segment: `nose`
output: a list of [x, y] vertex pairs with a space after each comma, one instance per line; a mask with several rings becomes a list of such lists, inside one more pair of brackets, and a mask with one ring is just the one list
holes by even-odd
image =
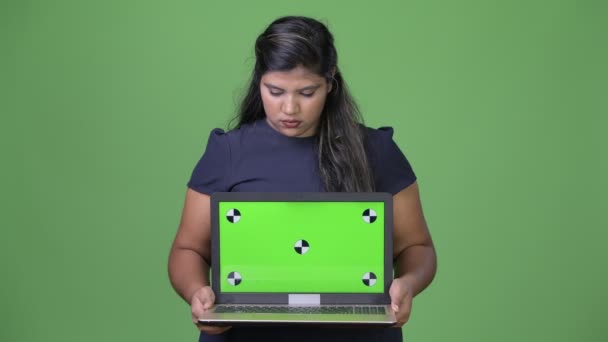
[[281, 110], [282, 110], [284, 114], [290, 115], [297, 114], [299, 111], [299, 105], [292, 95], [286, 98], [286, 100], [282, 103], [282, 107]]

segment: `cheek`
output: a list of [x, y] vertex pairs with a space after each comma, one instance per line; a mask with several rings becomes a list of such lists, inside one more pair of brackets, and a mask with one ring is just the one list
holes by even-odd
[[325, 97], [321, 97], [319, 98], [313, 100], [315, 101], [311, 101], [309, 104], [310, 111], [320, 114], [322, 111], [324, 107], [325, 101]]
[[272, 97], [263, 95], [262, 97], [262, 101], [264, 109], [272, 114], [272, 112], [275, 112], [278, 105], [277, 102], [277, 100], [272, 98]]

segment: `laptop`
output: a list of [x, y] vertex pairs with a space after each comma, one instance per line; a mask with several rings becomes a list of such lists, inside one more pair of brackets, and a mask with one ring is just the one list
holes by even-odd
[[212, 288], [216, 296], [215, 306], [197, 319], [200, 323], [212, 325], [246, 325], [293, 324], [391, 326], [397, 322], [390, 305], [389, 288], [393, 279], [392, 256], [392, 196], [387, 193], [345, 193], [313, 192], [293, 193], [227, 192], [212, 194], [211, 201]]

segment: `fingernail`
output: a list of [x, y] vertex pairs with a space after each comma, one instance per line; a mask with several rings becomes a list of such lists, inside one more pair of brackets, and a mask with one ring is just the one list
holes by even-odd
[[396, 305], [392, 305], [393, 310], [395, 311], [399, 311], [399, 307]]

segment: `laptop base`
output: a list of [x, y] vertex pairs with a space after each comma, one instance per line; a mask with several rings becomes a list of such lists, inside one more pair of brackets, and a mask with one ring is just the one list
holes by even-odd
[[[206, 325], [223, 326], [245, 325], [249, 326], [286, 325], [299, 325], [348, 326], [368, 326], [389, 327], [396, 324], [396, 319], [394, 313], [389, 306], [372, 306], [384, 308], [382, 313], [366, 314], [367, 313], [342, 313], [341, 310], [333, 310], [335, 313], [308, 313], [285, 312], [299, 309], [313, 309], [322, 307], [288, 306], [271, 306], [271, 313], [265, 312], [254, 313], [250, 312], [243, 312], [239, 309], [240, 312], [223, 312], [225, 308], [234, 308], [234, 305], [218, 305], [204, 314], [198, 319], [199, 323]], [[255, 309], [261, 307], [257, 305], [239, 305], [238, 308], [248, 308]], [[365, 308], [368, 306], [351, 306], [354, 312], [354, 308]], [[349, 306], [337, 306], [333, 308], [344, 308]], [[333, 307], [328, 306], [330, 310]], [[278, 313], [283, 311], [286, 313]]]

